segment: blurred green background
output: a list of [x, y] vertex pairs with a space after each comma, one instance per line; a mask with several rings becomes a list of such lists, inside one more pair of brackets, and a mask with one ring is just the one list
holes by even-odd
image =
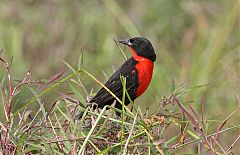
[[[157, 55], [153, 79], [149, 88], [143, 96], [136, 100], [137, 105], [150, 108], [152, 112], [158, 111], [160, 97], [169, 95], [174, 82], [177, 88], [183, 88], [188, 92], [180, 97], [183, 102], [192, 101], [191, 105], [200, 111], [201, 102], [205, 102], [207, 108], [206, 112], [209, 118], [226, 118], [239, 104], [236, 97], [239, 93], [240, 61], [239, 63], [240, 51], [239, 11], [240, 5], [238, 0], [154, 0], [148, 1], [140, 0], [122, 1], [106, 0], [81, 1], [53, 0], [34, 0], [8, 1], [0, 0], [0, 46], [3, 50], [2, 57], [9, 60], [13, 57], [12, 70], [14, 80], [19, 80], [23, 78], [28, 66], [30, 66], [33, 73], [33, 80], [49, 79], [55, 74], [66, 68], [62, 60], [66, 61], [73, 66], [77, 66], [80, 53], [84, 52], [83, 67], [103, 82], [107, 81], [103, 73], [109, 75], [125, 61], [119, 49], [112, 39], [122, 39], [137, 36], [143, 36], [151, 40]], [[100, 87], [87, 77], [83, 77], [83, 82], [89, 93], [93, 88], [95, 93]], [[29, 93], [22, 93], [19, 97], [20, 102], [29, 100]], [[3, 67], [0, 71], [1, 79], [5, 73]], [[130, 53], [125, 47], [121, 46], [129, 57]], [[193, 88], [199, 85], [206, 85], [197, 89]]]

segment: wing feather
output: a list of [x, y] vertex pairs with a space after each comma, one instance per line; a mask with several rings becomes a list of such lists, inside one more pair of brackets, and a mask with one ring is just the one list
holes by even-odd
[[[136, 91], [137, 85], [136, 80], [136, 76], [132, 76], [132, 68], [131, 68], [133, 64], [132, 63], [130, 58], [129, 60], [124, 63], [119, 70], [115, 72], [105, 84], [105, 86], [121, 100], [122, 100], [123, 87], [120, 78], [120, 76], [126, 77], [126, 87], [129, 94], [129, 91], [134, 92], [130, 94], [135, 94], [135, 89]], [[113, 103], [115, 99], [114, 98], [105, 88], [101, 88], [97, 94], [93, 98], [90, 102], [90, 103], [93, 102], [97, 103], [99, 108], [106, 106], [104, 105], [109, 105]]]

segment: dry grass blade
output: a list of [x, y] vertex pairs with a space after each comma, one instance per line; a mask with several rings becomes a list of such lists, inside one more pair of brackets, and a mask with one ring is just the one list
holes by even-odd
[[84, 152], [85, 147], [89, 139], [97, 125], [101, 117], [106, 110], [107, 106], [105, 106], [102, 110], [98, 117], [94, 123], [91, 129], [85, 139], [79, 151], [79, 154], [83, 154]]
[[[226, 154], [231, 150], [238, 141], [239, 139], [240, 141], [240, 133], [237, 138], [235, 140], [229, 147], [226, 151]], [[224, 153], [224, 155], [225, 155], [225, 154]]]
[[195, 121], [195, 119], [184, 107], [177, 98], [173, 95], [172, 96], [181, 110], [182, 110], [183, 113], [185, 113], [186, 117], [187, 115], [193, 125], [194, 125], [194, 128], [195, 126], [198, 131], [199, 133], [201, 131], [199, 125], [199, 123]]
[[113, 39], [115, 43], [119, 49], [121, 53], [125, 60], [127, 60], [128, 59], [126, 55], [123, 50], [122, 50], [118, 44], [118, 43], [114, 37]]
[[173, 97], [177, 104], [180, 108], [189, 118], [191, 122], [194, 126], [196, 129], [201, 135], [204, 140], [204, 141], [207, 145], [207, 147], [209, 147], [211, 149], [212, 153], [215, 153], [215, 151], [211, 144], [209, 142], [206, 135], [205, 134], [201, 129], [199, 123], [200, 122], [197, 122], [193, 116], [188, 112], [177, 98], [173, 95]]
[[0, 61], [4, 64], [7, 62], [3, 61], [5, 60], [0, 57]]
[[56, 74], [49, 80], [43, 85], [41, 85], [38, 89], [42, 90], [46, 88], [46, 86], [57, 81], [58, 79], [59, 81], [59, 78], [67, 71], [63, 70], [65, 71], [61, 71], [61, 72]]
[[[202, 133], [203, 131], [200, 118], [196, 112], [191, 106], [190, 104], [189, 107], [197, 120], [198, 125], [199, 129], [197, 130], [200, 130]], [[194, 120], [195, 120], [195, 119], [194, 118]]]
[[134, 127], [135, 126], [138, 114], [136, 114], [134, 118], [134, 119], [131, 130], [130, 131], [129, 135], [126, 142], [124, 147], [123, 154], [124, 155], [127, 153], [127, 147], [131, 138], [133, 133]]
[[239, 109], [236, 110], [229, 115], [222, 123], [217, 129], [216, 134], [214, 139], [214, 143], [216, 143], [218, 138], [218, 134], [227, 122], [235, 113], [239, 111]]
[[32, 73], [29, 67], [28, 70], [24, 78], [21, 82], [22, 83], [18, 84], [15, 88], [14, 86], [13, 92], [13, 96], [17, 95], [20, 91], [21, 87], [24, 85], [26, 85], [30, 83], [32, 78]]
[[60, 98], [68, 101], [72, 103], [74, 103], [78, 105], [79, 105], [79, 101], [65, 94], [61, 93], [58, 94], [62, 97]]

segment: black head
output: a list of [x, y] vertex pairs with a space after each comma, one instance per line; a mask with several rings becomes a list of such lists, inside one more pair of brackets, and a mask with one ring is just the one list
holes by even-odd
[[153, 61], [157, 60], [156, 59], [156, 55], [154, 51], [153, 47], [150, 41], [145, 38], [141, 37], [136, 37], [132, 38], [124, 40], [122, 40], [118, 41], [123, 44], [127, 45], [132, 48], [133, 48], [137, 55], [147, 58]]

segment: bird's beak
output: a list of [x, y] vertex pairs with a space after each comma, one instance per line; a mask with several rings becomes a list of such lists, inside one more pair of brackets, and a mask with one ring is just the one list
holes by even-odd
[[129, 39], [125, 39], [127, 40], [119, 40], [118, 42], [126, 45], [131, 46], [132, 44]]

